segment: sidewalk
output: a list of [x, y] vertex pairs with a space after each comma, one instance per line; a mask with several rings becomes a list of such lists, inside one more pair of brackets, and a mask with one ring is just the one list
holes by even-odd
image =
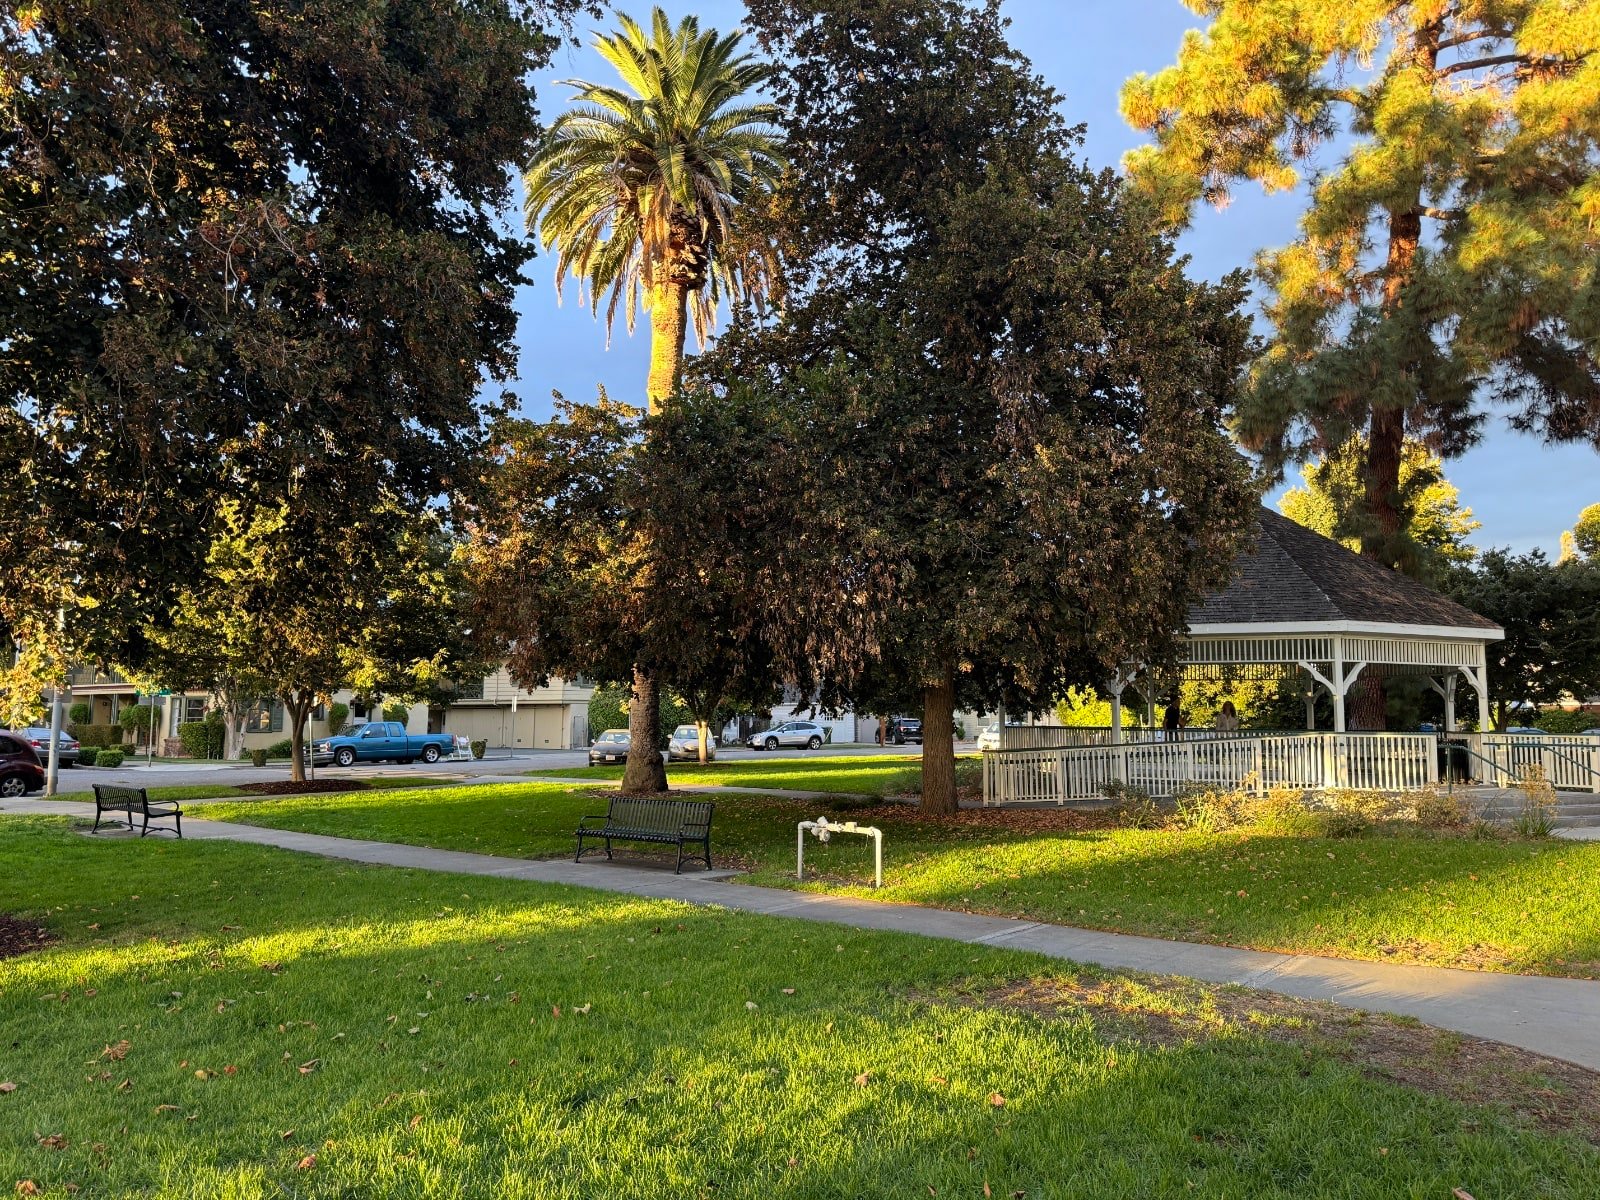
[[[1240, 985], [1377, 1012], [1408, 1014], [1436, 1027], [1506, 1043], [1600, 1071], [1600, 982], [1356, 961], [1177, 942], [1013, 919], [729, 883], [730, 872], [672, 874], [662, 868], [564, 860], [532, 861], [193, 819], [184, 822], [186, 837], [257, 844], [373, 864], [563, 884], [874, 930], [887, 930], [1029, 951], [1082, 963]], [[92, 806], [67, 802], [20, 799], [0, 801], [0, 813], [93, 816]]]

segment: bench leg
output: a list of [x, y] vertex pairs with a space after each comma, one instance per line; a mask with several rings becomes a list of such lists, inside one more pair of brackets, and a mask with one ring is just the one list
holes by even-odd
[[97, 806], [94, 824], [90, 833], [97, 832], [99, 827], [103, 810]]
[[681, 874], [684, 854], [684, 843], [681, 838], [677, 844], [677, 860], [675, 870], [675, 874]]
[[607, 860], [610, 861], [613, 859], [612, 848], [612, 841], [610, 837], [605, 837], [605, 849]]

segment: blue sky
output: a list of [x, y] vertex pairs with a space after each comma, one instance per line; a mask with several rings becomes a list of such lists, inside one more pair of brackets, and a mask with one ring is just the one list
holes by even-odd
[[[1202, 24], [1179, 0], [1006, 0], [1012, 39], [1062, 97], [1065, 118], [1086, 125], [1083, 153], [1095, 165], [1113, 166], [1142, 138], [1120, 119], [1117, 101], [1122, 82], [1132, 73], [1157, 70], [1173, 61], [1183, 30]], [[1483, 525], [1475, 540], [1480, 544], [1556, 550], [1559, 536], [1585, 505], [1600, 500], [1600, 455], [1584, 446], [1549, 447], [1513, 431], [1494, 416], [1482, 445], [1447, 466], [1447, 472]], [[557, 305], [550, 258], [541, 255], [530, 267], [534, 283], [520, 294], [521, 377], [515, 387], [529, 415], [548, 415], [552, 389], [575, 399], [591, 398], [600, 384], [621, 399], [642, 393], [648, 347], [647, 324], [630, 338], [620, 324], [607, 350], [604, 327], [575, 303], [576, 290], [569, 287], [564, 305]], [[1202, 209], [1180, 243], [1196, 274], [1210, 279], [1250, 263], [1255, 251], [1291, 240], [1299, 210], [1295, 196], [1265, 197], [1254, 186], [1242, 188], [1225, 211]], [[557, 79], [576, 77], [612, 82], [614, 73], [586, 46], [561, 51], [550, 69], [536, 80], [541, 113], [547, 117], [565, 103], [568, 91], [555, 85]], [[667, 3], [672, 17], [694, 10], [705, 25], [727, 30], [743, 19], [742, 0], [697, 0], [691, 5]], [[648, 2], [622, 6], [623, 10], [644, 18]]]

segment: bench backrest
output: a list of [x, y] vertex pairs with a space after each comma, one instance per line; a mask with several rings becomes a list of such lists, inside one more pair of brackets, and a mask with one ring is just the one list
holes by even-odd
[[713, 801], [686, 801], [618, 796], [609, 801], [607, 817], [608, 823], [623, 827], [665, 834], [675, 834], [683, 830], [703, 830], [709, 826], [714, 808]]
[[146, 789], [107, 784], [94, 784], [93, 788], [98, 806], [125, 806], [131, 804], [144, 805], [147, 801]]

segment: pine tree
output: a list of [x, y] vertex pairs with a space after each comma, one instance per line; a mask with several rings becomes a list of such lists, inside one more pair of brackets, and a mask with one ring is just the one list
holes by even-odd
[[[1128, 174], [1174, 224], [1183, 224], [1197, 200], [1223, 205], [1235, 183], [1252, 179], [1270, 193], [1297, 188], [1309, 173], [1307, 208], [1295, 243], [1258, 257], [1273, 336], [1237, 408], [1236, 431], [1273, 466], [1339, 447], [1354, 433], [1366, 433], [1364, 551], [1394, 562], [1405, 538], [1399, 474], [1407, 435], [1448, 457], [1478, 439], [1491, 400], [1507, 410], [1512, 425], [1554, 441], [1600, 441], [1600, 294], [1594, 229], [1599, 218], [1600, 18], [1595, 4], [1559, 0], [1283, 0], [1187, 0], [1212, 25], [1186, 36], [1174, 67], [1127, 82], [1123, 114], [1155, 140], [1127, 157]], [[1318, 152], [1341, 150], [1337, 164], [1320, 162]]]

